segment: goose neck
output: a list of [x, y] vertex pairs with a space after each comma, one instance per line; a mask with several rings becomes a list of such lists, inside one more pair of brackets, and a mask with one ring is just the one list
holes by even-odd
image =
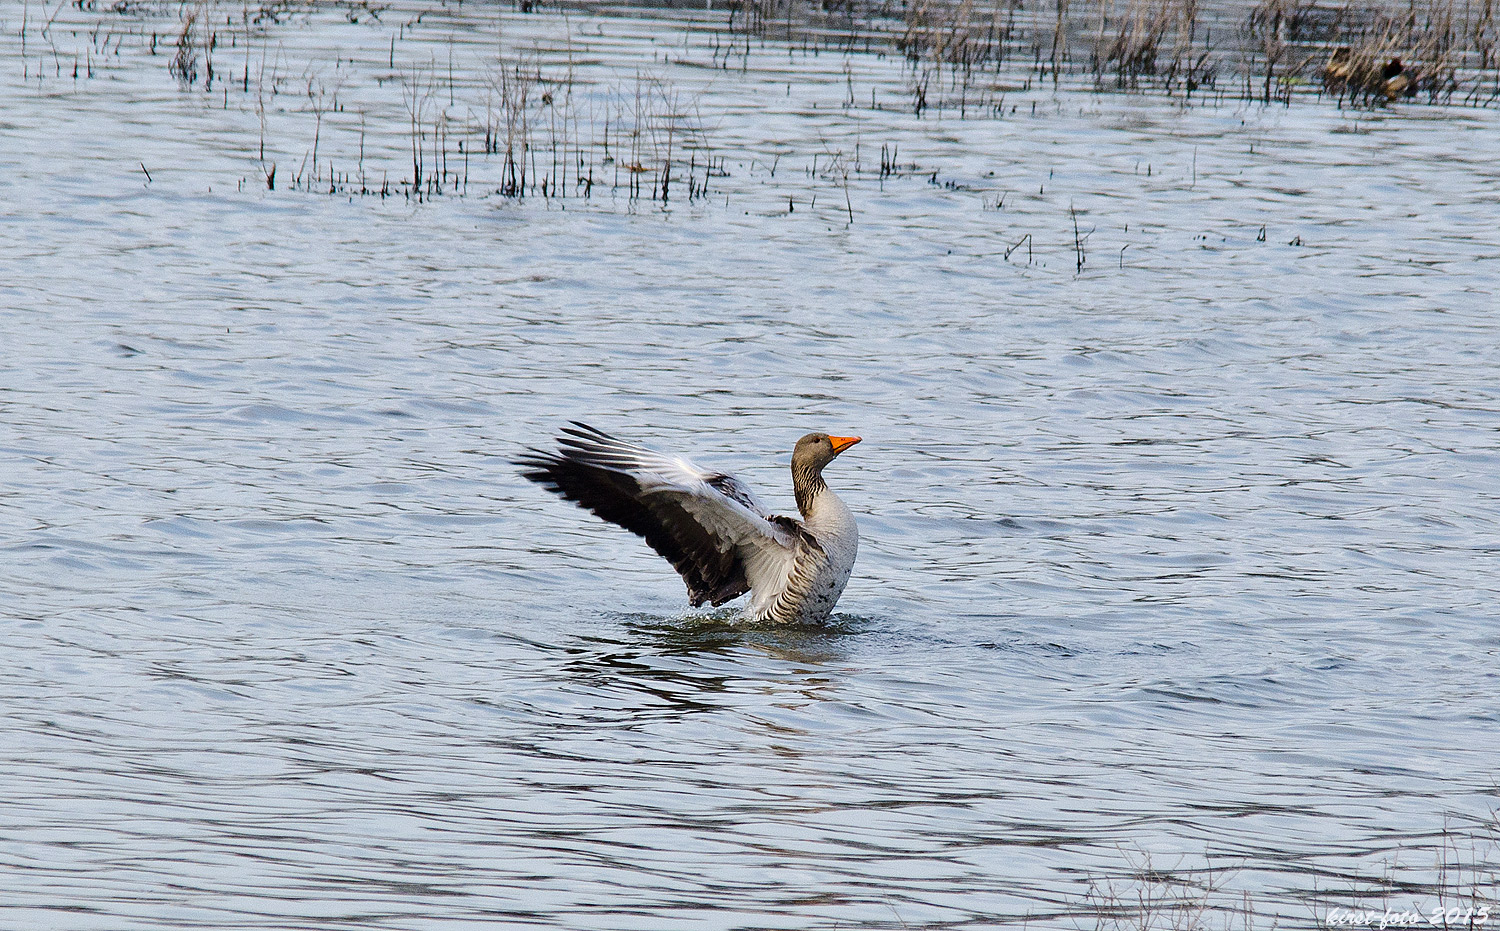
[[828, 489], [822, 477], [821, 469], [813, 469], [794, 465], [792, 469], [794, 491], [798, 508], [804, 518], [811, 516], [815, 499]]

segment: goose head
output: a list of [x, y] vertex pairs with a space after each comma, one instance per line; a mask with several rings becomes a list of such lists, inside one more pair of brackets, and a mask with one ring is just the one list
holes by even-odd
[[810, 478], [821, 474], [822, 470], [838, 455], [853, 445], [862, 441], [860, 437], [847, 437], [831, 436], [825, 433], [811, 433], [800, 438], [794, 447], [791, 464], [794, 475], [802, 475]]

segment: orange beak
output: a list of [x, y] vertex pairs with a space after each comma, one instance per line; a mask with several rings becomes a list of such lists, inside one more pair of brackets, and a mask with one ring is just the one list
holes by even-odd
[[841, 453], [846, 449], [860, 442], [861, 438], [856, 436], [852, 437], [847, 437], [829, 436], [835, 454]]

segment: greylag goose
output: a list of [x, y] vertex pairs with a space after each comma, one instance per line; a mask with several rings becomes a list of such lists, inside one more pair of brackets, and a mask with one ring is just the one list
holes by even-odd
[[669, 456], [612, 437], [583, 423], [562, 430], [556, 453], [532, 449], [516, 463], [524, 469], [522, 475], [639, 536], [674, 566], [686, 583], [692, 606], [720, 605], [749, 591], [747, 618], [757, 622], [812, 624], [826, 620], [846, 585], [858, 550], [858, 533], [853, 514], [823, 481], [822, 469], [861, 438], [812, 433], [799, 438], [791, 458], [793, 485], [801, 520], [771, 514], [742, 482], [728, 474], [701, 468], [684, 458]]
[[1383, 66], [1370, 49], [1363, 49], [1357, 54], [1346, 45], [1335, 49], [1321, 72], [1326, 89], [1342, 94], [1346, 91], [1361, 93], [1369, 100], [1380, 99], [1391, 101], [1416, 93], [1416, 81], [1422, 76], [1406, 67], [1400, 58], [1390, 58]]
[[1414, 91], [1411, 74], [1405, 67], [1399, 58], [1393, 58], [1382, 68], [1379, 92], [1388, 101], [1411, 95]]

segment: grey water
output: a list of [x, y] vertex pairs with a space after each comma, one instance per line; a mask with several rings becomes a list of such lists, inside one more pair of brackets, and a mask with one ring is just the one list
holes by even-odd
[[[0, 925], [19, 928], [646, 928], [1317, 927], [1337, 908], [1496, 906], [1500, 612], [1500, 305], [1500, 113], [1414, 104], [1362, 111], [1313, 97], [1271, 107], [1016, 82], [979, 115], [909, 107], [910, 69], [894, 56], [751, 42], [728, 68], [717, 25], [703, 17], [457, 6], [322, 6], [261, 24], [218, 56], [219, 84], [186, 83], [168, 70], [179, 10], [5, 3], [0, 9], [0, 347]], [[862, 555], [832, 623], [817, 629], [750, 628], [688, 607], [680, 581], [641, 542], [522, 481], [509, 460], [573, 418], [733, 472], [790, 512], [789, 446], [810, 429], [864, 436], [826, 475], [861, 519]], [[363, 194], [337, 177], [409, 172], [412, 114], [428, 104], [469, 133], [505, 56], [530, 51], [608, 120], [645, 80], [691, 117], [692, 166], [722, 159], [701, 196], [635, 197], [601, 177], [591, 195], [500, 197], [501, 160], [467, 146], [466, 185], [426, 197]]]

